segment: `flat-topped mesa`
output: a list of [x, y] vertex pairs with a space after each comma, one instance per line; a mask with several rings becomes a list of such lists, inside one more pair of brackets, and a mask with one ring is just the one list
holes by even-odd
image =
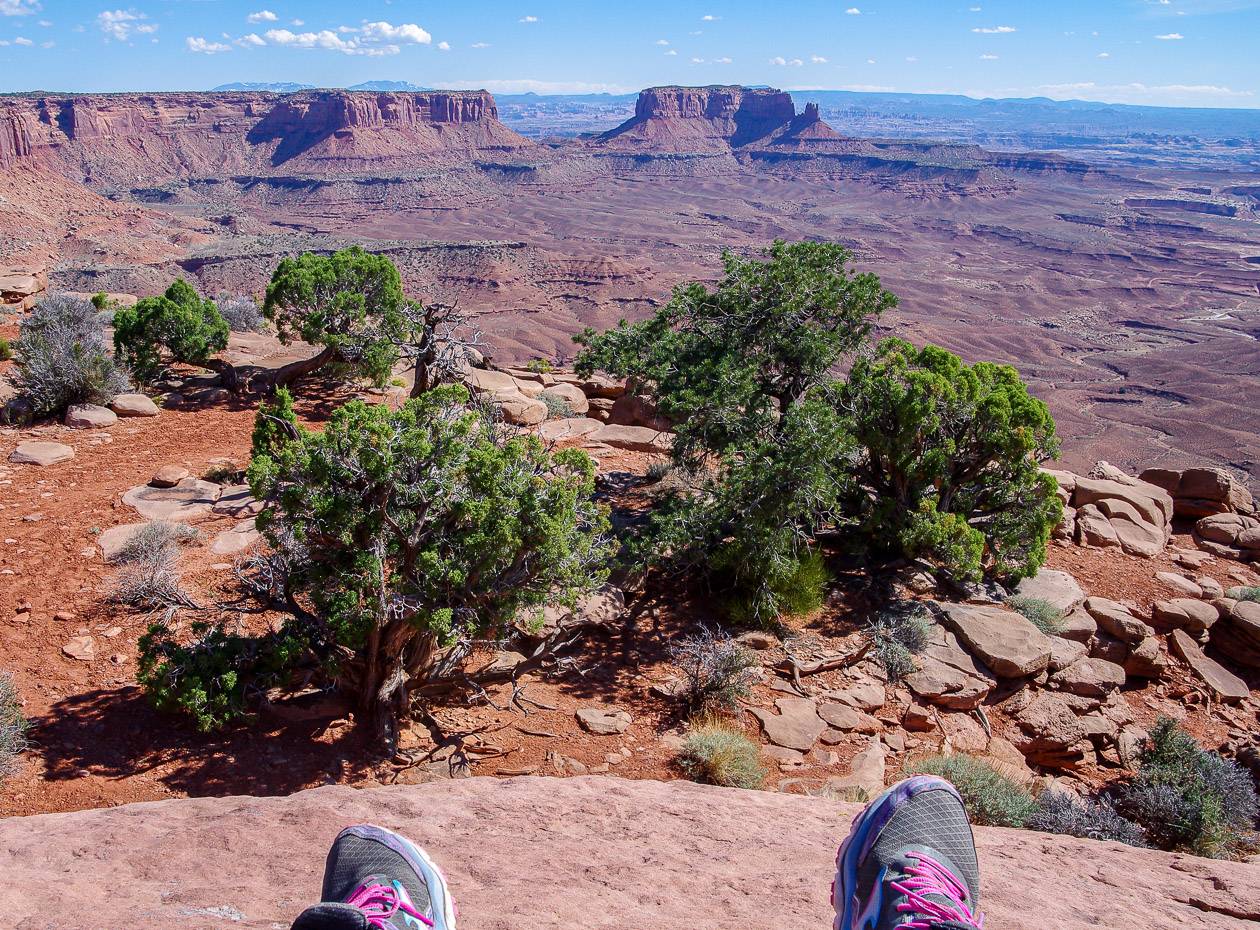
[[765, 138], [787, 126], [797, 117], [791, 95], [776, 89], [733, 86], [686, 87], [669, 86], [646, 89], [640, 93], [634, 117], [598, 138], [598, 142], [614, 147], [672, 152], [707, 152], [742, 146]]
[[330, 160], [388, 157], [418, 162], [446, 151], [501, 150], [527, 147], [532, 144], [499, 122], [495, 100], [487, 91], [361, 92], [326, 90], [292, 94], [237, 92], [22, 96], [0, 100], [0, 167], [32, 159], [56, 162], [84, 174], [121, 182], [224, 170], [245, 172], [264, 170], [305, 154], [327, 166]]

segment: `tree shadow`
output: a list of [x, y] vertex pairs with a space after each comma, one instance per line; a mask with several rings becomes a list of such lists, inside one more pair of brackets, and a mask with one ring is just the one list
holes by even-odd
[[248, 723], [219, 733], [205, 734], [153, 709], [137, 686], [110, 690], [96, 690], [65, 698], [52, 706], [46, 715], [32, 720], [32, 741], [44, 758], [48, 781], [71, 780], [88, 774], [110, 778], [123, 778], [150, 772], [172, 791], [192, 796], [255, 795], [282, 795], [324, 783], [351, 781], [370, 772], [379, 761], [367, 736], [351, 723], [329, 726], [340, 717], [340, 707], [315, 707], [290, 713], [288, 720], [269, 712]]

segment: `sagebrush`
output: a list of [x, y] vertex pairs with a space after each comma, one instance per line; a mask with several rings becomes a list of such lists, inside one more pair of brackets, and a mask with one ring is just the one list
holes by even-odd
[[866, 631], [872, 642], [872, 655], [882, 666], [891, 682], [897, 682], [914, 673], [917, 667], [914, 657], [925, 649], [929, 641], [934, 623], [920, 604], [909, 602], [899, 602], [887, 606], [867, 620]]
[[110, 354], [96, 310], [90, 302], [65, 295], [52, 295], [42, 299], [21, 323], [17, 345], [16, 387], [30, 402], [37, 417], [58, 414], [73, 404], [90, 403], [106, 404], [129, 387], [127, 378]]
[[1115, 841], [1136, 847], [1148, 846], [1142, 827], [1120, 814], [1108, 799], [1080, 799], [1062, 791], [1046, 790], [1038, 797], [1036, 808], [1022, 825], [1028, 829], [1103, 841]]
[[911, 765], [909, 773], [936, 775], [952, 783], [958, 791], [973, 823], [988, 826], [1022, 827], [1037, 807], [1031, 793], [1019, 783], [997, 771], [984, 760], [963, 754], [926, 756]]
[[742, 733], [724, 726], [713, 724], [703, 724], [692, 729], [677, 757], [677, 764], [689, 778], [708, 784], [749, 789], [760, 788], [767, 773], [761, 762], [759, 745]]
[[247, 297], [236, 297], [221, 293], [216, 299], [218, 311], [232, 332], [265, 332], [267, 322], [261, 308], [256, 301]]
[[27, 748], [27, 722], [22, 712], [20, 700], [10, 673], [0, 671], [0, 779], [13, 774], [21, 755]]
[[1005, 600], [1005, 605], [1021, 614], [1042, 632], [1048, 635], [1057, 635], [1063, 629], [1064, 612], [1044, 599], [1023, 595], [1014, 595]]
[[748, 696], [752, 685], [756, 679], [752, 670], [758, 666], [756, 656], [722, 631], [703, 626], [698, 632], [674, 642], [669, 649], [670, 660], [683, 673], [685, 686], [683, 697], [691, 713], [736, 709], [740, 699]]

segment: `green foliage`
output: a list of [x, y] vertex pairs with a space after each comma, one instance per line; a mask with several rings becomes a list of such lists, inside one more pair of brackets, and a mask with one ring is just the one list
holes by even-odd
[[381, 386], [387, 384], [399, 353], [396, 343], [406, 326], [401, 275], [388, 257], [371, 254], [356, 246], [327, 255], [307, 253], [280, 261], [267, 288], [263, 308], [264, 315], [276, 325], [281, 341], [301, 340], [327, 348], [331, 360], [338, 360], [353, 366], [354, 371]]
[[755, 679], [752, 670], [760, 665], [753, 653], [719, 630], [703, 626], [697, 633], [674, 642], [669, 649], [670, 660], [683, 674], [686, 687], [683, 694], [690, 714], [735, 710], [741, 698], [747, 697]]
[[1260, 587], [1252, 586], [1243, 586], [1236, 588], [1230, 589], [1227, 595], [1239, 600], [1260, 602]]
[[205, 706], [215, 722], [239, 713], [251, 687], [265, 687], [300, 657], [312, 656], [388, 730], [393, 719], [409, 709], [409, 690], [434, 676], [443, 648], [461, 647], [549, 604], [572, 605], [604, 577], [609, 550], [607, 512], [594, 502], [594, 464], [580, 449], [549, 453], [536, 436], [506, 436], [481, 408], [468, 406], [464, 388], [448, 386], [433, 390], [395, 410], [355, 400], [335, 411], [322, 434], [281, 425], [292, 422], [291, 400], [283, 395], [260, 413], [249, 479], [254, 495], [271, 503], [256, 522], [274, 549], [264, 581], [276, 604], [292, 613], [279, 632], [252, 643], [210, 629], [191, 654], [162, 635], [151, 640], [152, 661], [187, 677], [179, 687], [193, 697], [169, 706]]
[[1015, 595], [1005, 599], [1005, 605], [1021, 614], [1042, 632], [1048, 635], [1056, 635], [1063, 629], [1064, 612], [1044, 599], [1022, 595]]
[[0, 361], [10, 361], [13, 357], [13, 352], [9, 342], [6, 338], [0, 337]]
[[540, 397], [547, 409], [547, 419], [562, 419], [573, 418], [575, 415], [573, 410], [567, 401], [560, 397], [545, 393]]
[[750, 789], [760, 788], [766, 775], [766, 770], [760, 760], [760, 747], [742, 733], [720, 725], [706, 724], [692, 728], [677, 758], [677, 763], [687, 777], [700, 782], [722, 786]]
[[[735, 593], [727, 602], [728, 612], [735, 623], [747, 626], [767, 626], [773, 619], [806, 616], [816, 612], [823, 606], [827, 586], [831, 577], [821, 552], [815, 549], [801, 551], [794, 563], [788, 562], [783, 572], [773, 570], [766, 574], [761, 585], [755, 588], [737, 584], [734, 589]], [[736, 565], [720, 560], [715, 563], [725, 574], [733, 576], [738, 574]], [[728, 554], [736, 551], [734, 546], [727, 550]]]
[[252, 452], [255, 457], [277, 458], [283, 447], [289, 442], [300, 437], [303, 433], [296, 416], [293, 397], [286, 387], [278, 388], [271, 401], [262, 404], [256, 417], [252, 435]]
[[943, 778], [952, 783], [959, 792], [971, 820], [975, 824], [987, 826], [1023, 827], [1036, 808], [1036, 803], [1029, 791], [979, 758], [962, 754], [928, 756], [915, 762], [909, 770], [911, 774], [930, 774]]
[[851, 253], [836, 243], [776, 241], [759, 261], [724, 253], [724, 277], [712, 291], [699, 282], [677, 287], [670, 301], [649, 320], [597, 334], [589, 329], [575, 338], [584, 347], [575, 362], [578, 372], [588, 375], [597, 368], [618, 377], [627, 377], [649, 390], [661, 414], [677, 424], [674, 452], [677, 461], [695, 466], [707, 455], [728, 453], [776, 433], [777, 418], [800, 402], [811, 388], [828, 379], [831, 368], [865, 341], [876, 317], [897, 304], [894, 296], [883, 289], [877, 276], [850, 270]]
[[1138, 825], [1120, 815], [1108, 800], [1078, 799], [1064, 791], [1046, 790], [1037, 799], [1036, 808], [1022, 825], [1028, 829], [1103, 841], [1114, 841], [1137, 847], [1147, 847], [1144, 833]]
[[114, 315], [114, 344], [117, 357], [144, 383], [158, 377], [166, 360], [205, 367], [212, 357], [227, 346], [229, 327], [212, 300], [202, 299], [193, 286], [178, 278], [162, 296], [143, 298], [131, 307], [119, 309]]
[[554, 371], [554, 367], [550, 361], [544, 358], [539, 357], [530, 360], [525, 367], [528, 371], [539, 374], [545, 374]]
[[221, 626], [198, 622], [193, 624], [191, 640], [182, 644], [164, 623], [154, 623], [139, 641], [138, 681], [159, 710], [188, 716], [199, 731], [206, 732], [219, 728], [248, 713], [251, 697], [283, 682], [291, 669], [305, 653], [305, 645], [288, 630], [258, 637], [228, 632]]
[[30, 401], [37, 417], [58, 413], [71, 405], [83, 403], [107, 403], [129, 386], [126, 376], [118, 369], [109, 353], [94, 309], [87, 301], [63, 295], [52, 295], [41, 300], [20, 325], [16, 385]]
[[0, 671], [0, 780], [12, 774], [19, 758], [27, 747], [26, 733], [28, 725], [21, 708], [21, 704], [10, 673]]
[[890, 605], [876, 614], [867, 621], [866, 630], [872, 641], [872, 655], [884, 668], [891, 682], [897, 682], [914, 673], [917, 667], [914, 657], [925, 649], [930, 639], [933, 623], [919, 603], [902, 602]]
[[1137, 777], [1117, 793], [1117, 806], [1121, 813], [1141, 825], [1152, 845], [1162, 849], [1181, 850], [1216, 858], [1236, 857], [1254, 849], [1257, 841], [1254, 831], [1260, 804], [1249, 773], [1235, 762], [1202, 748], [1172, 720], [1165, 716], [1152, 727], [1150, 741], [1142, 753]]
[[847, 381], [831, 389], [835, 404], [847, 412], [859, 454], [851, 469], [859, 490], [851, 500], [859, 522], [859, 535], [867, 551], [930, 562], [944, 575], [957, 579], [978, 579], [983, 571], [1008, 580], [1032, 574], [1044, 562], [1047, 542], [1063, 511], [1053, 478], [1039, 471], [1039, 463], [1057, 454], [1054, 424], [1045, 403], [1031, 396], [1014, 367], [984, 363], [968, 366], [949, 351], [930, 345], [920, 349], [896, 338], [883, 341], [873, 356], [858, 358]]
[[90, 299], [92, 306], [99, 312], [103, 312], [115, 309], [118, 305], [117, 301], [111, 299], [106, 292], [96, 292]]

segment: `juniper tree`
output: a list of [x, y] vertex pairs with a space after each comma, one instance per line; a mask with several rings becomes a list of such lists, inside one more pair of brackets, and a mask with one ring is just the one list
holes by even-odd
[[130, 369], [140, 382], [149, 382], [157, 378], [166, 363], [178, 362], [219, 370], [228, 388], [236, 388], [235, 369], [227, 363], [213, 357], [227, 346], [229, 327], [212, 300], [202, 298], [193, 286], [182, 279], [176, 279], [161, 296], [143, 298], [132, 306], [118, 309], [113, 316], [115, 353], [118, 359]]

